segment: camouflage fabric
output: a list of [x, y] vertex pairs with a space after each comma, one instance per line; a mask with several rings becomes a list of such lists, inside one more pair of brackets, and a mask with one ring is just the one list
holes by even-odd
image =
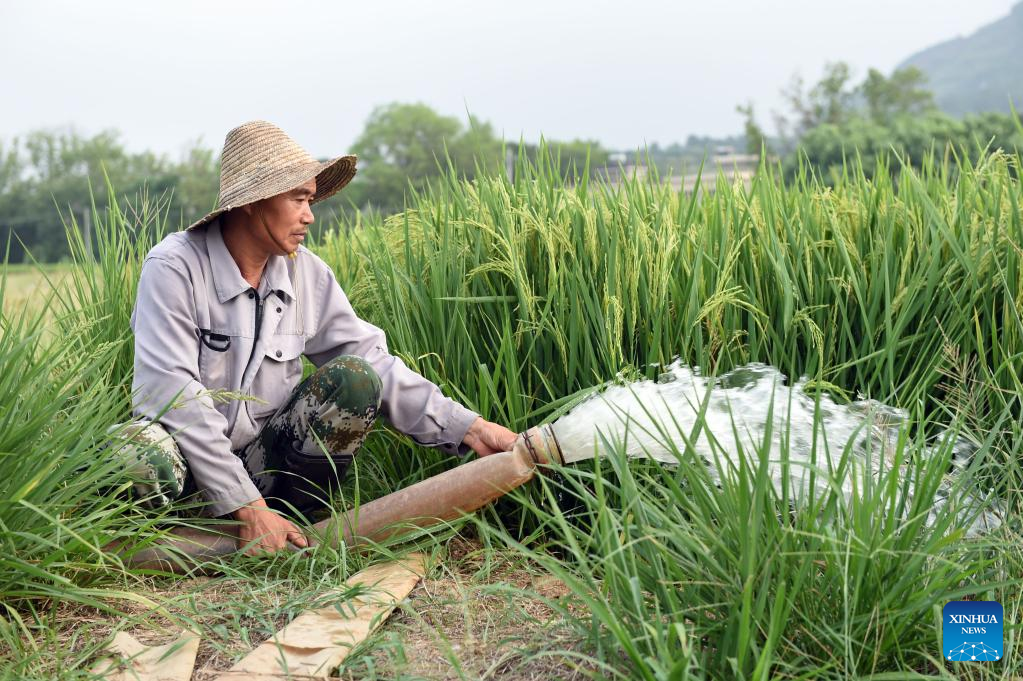
[[268, 504], [282, 507], [290, 504], [305, 512], [323, 506], [329, 490], [336, 489], [346, 470], [372, 428], [380, 407], [382, 386], [379, 376], [367, 360], [351, 355], [340, 355], [325, 364], [299, 384], [288, 399], [269, 419], [253, 441], [239, 452], [247, 471]]
[[118, 424], [108, 429], [108, 434], [118, 435], [111, 449], [122, 459], [127, 474], [133, 478], [132, 490], [134, 495], [145, 508], [156, 509], [161, 508], [182, 497], [186, 489], [187, 465], [175, 442], [163, 427], [151, 421], [141, 419], [125, 424]]
[[[379, 411], [381, 399], [381, 381], [372, 366], [360, 357], [341, 354], [325, 364], [299, 384], [285, 403], [269, 418], [255, 439], [237, 453], [260, 492], [271, 506], [282, 508], [293, 506], [306, 513], [322, 506], [330, 490], [335, 489], [371, 429]], [[187, 470], [187, 463], [173, 439], [160, 424], [140, 419], [124, 426], [123, 441], [111, 449], [124, 460], [127, 469], [138, 481], [132, 486], [136, 496], [147, 508], [159, 508], [190, 493], [194, 488]]]

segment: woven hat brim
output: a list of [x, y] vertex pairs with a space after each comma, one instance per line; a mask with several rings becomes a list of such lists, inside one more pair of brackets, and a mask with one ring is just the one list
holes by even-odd
[[316, 177], [317, 191], [310, 201], [311, 204], [327, 199], [345, 187], [354, 177], [357, 171], [356, 166], [357, 157], [353, 155], [345, 155], [323, 162], [315, 162], [281, 169], [265, 177], [254, 179], [250, 188], [234, 197], [231, 203], [217, 208], [190, 225], [186, 230], [193, 230], [205, 225], [226, 211], [287, 192]]

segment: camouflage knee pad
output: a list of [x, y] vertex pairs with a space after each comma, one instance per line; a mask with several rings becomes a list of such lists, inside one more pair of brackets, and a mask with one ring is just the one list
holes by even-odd
[[261, 494], [284, 499], [301, 508], [310, 504], [313, 497], [322, 499], [326, 491], [337, 484], [373, 426], [380, 407], [382, 386], [379, 377], [370, 364], [360, 357], [344, 355], [335, 358], [307, 377], [262, 428], [255, 440], [243, 449], [240, 455]]
[[175, 442], [165, 429], [157, 423], [142, 419], [123, 424], [116, 424], [108, 430], [108, 435], [117, 436], [108, 444], [108, 451], [122, 461], [126, 472], [133, 480], [132, 486], [133, 494], [142, 506], [151, 509], [163, 508], [183, 496], [188, 471], [186, 463]]

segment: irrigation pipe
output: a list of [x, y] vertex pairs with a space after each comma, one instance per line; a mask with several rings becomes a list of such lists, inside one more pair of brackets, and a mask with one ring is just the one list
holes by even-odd
[[[326, 541], [336, 547], [339, 540], [350, 546], [369, 541], [380, 541], [417, 527], [424, 528], [452, 520], [481, 508], [534, 478], [538, 464], [562, 463], [561, 452], [549, 426], [538, 426], [521, 433], [511, 450], [486, 456], [429, 478], [340, 515], [314, 524], [306, 534], [311, 547]], [[189, 528], [173, 530], [152, 545], [141, 548], [122, 544], [107, 548], [119, 554], [127, 567], [183, 573], [194, 571], [202, 563], [231, 555], [238, 550], [235, 528], [226, 525], [225, 533]]]

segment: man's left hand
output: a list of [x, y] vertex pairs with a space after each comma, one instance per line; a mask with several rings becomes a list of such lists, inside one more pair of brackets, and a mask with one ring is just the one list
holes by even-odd
[[480, 416], [470, 426], [462, 442], [469, 446], [480, 456], [511, 450], [518, 435], [503, 426], [485, 420]]

